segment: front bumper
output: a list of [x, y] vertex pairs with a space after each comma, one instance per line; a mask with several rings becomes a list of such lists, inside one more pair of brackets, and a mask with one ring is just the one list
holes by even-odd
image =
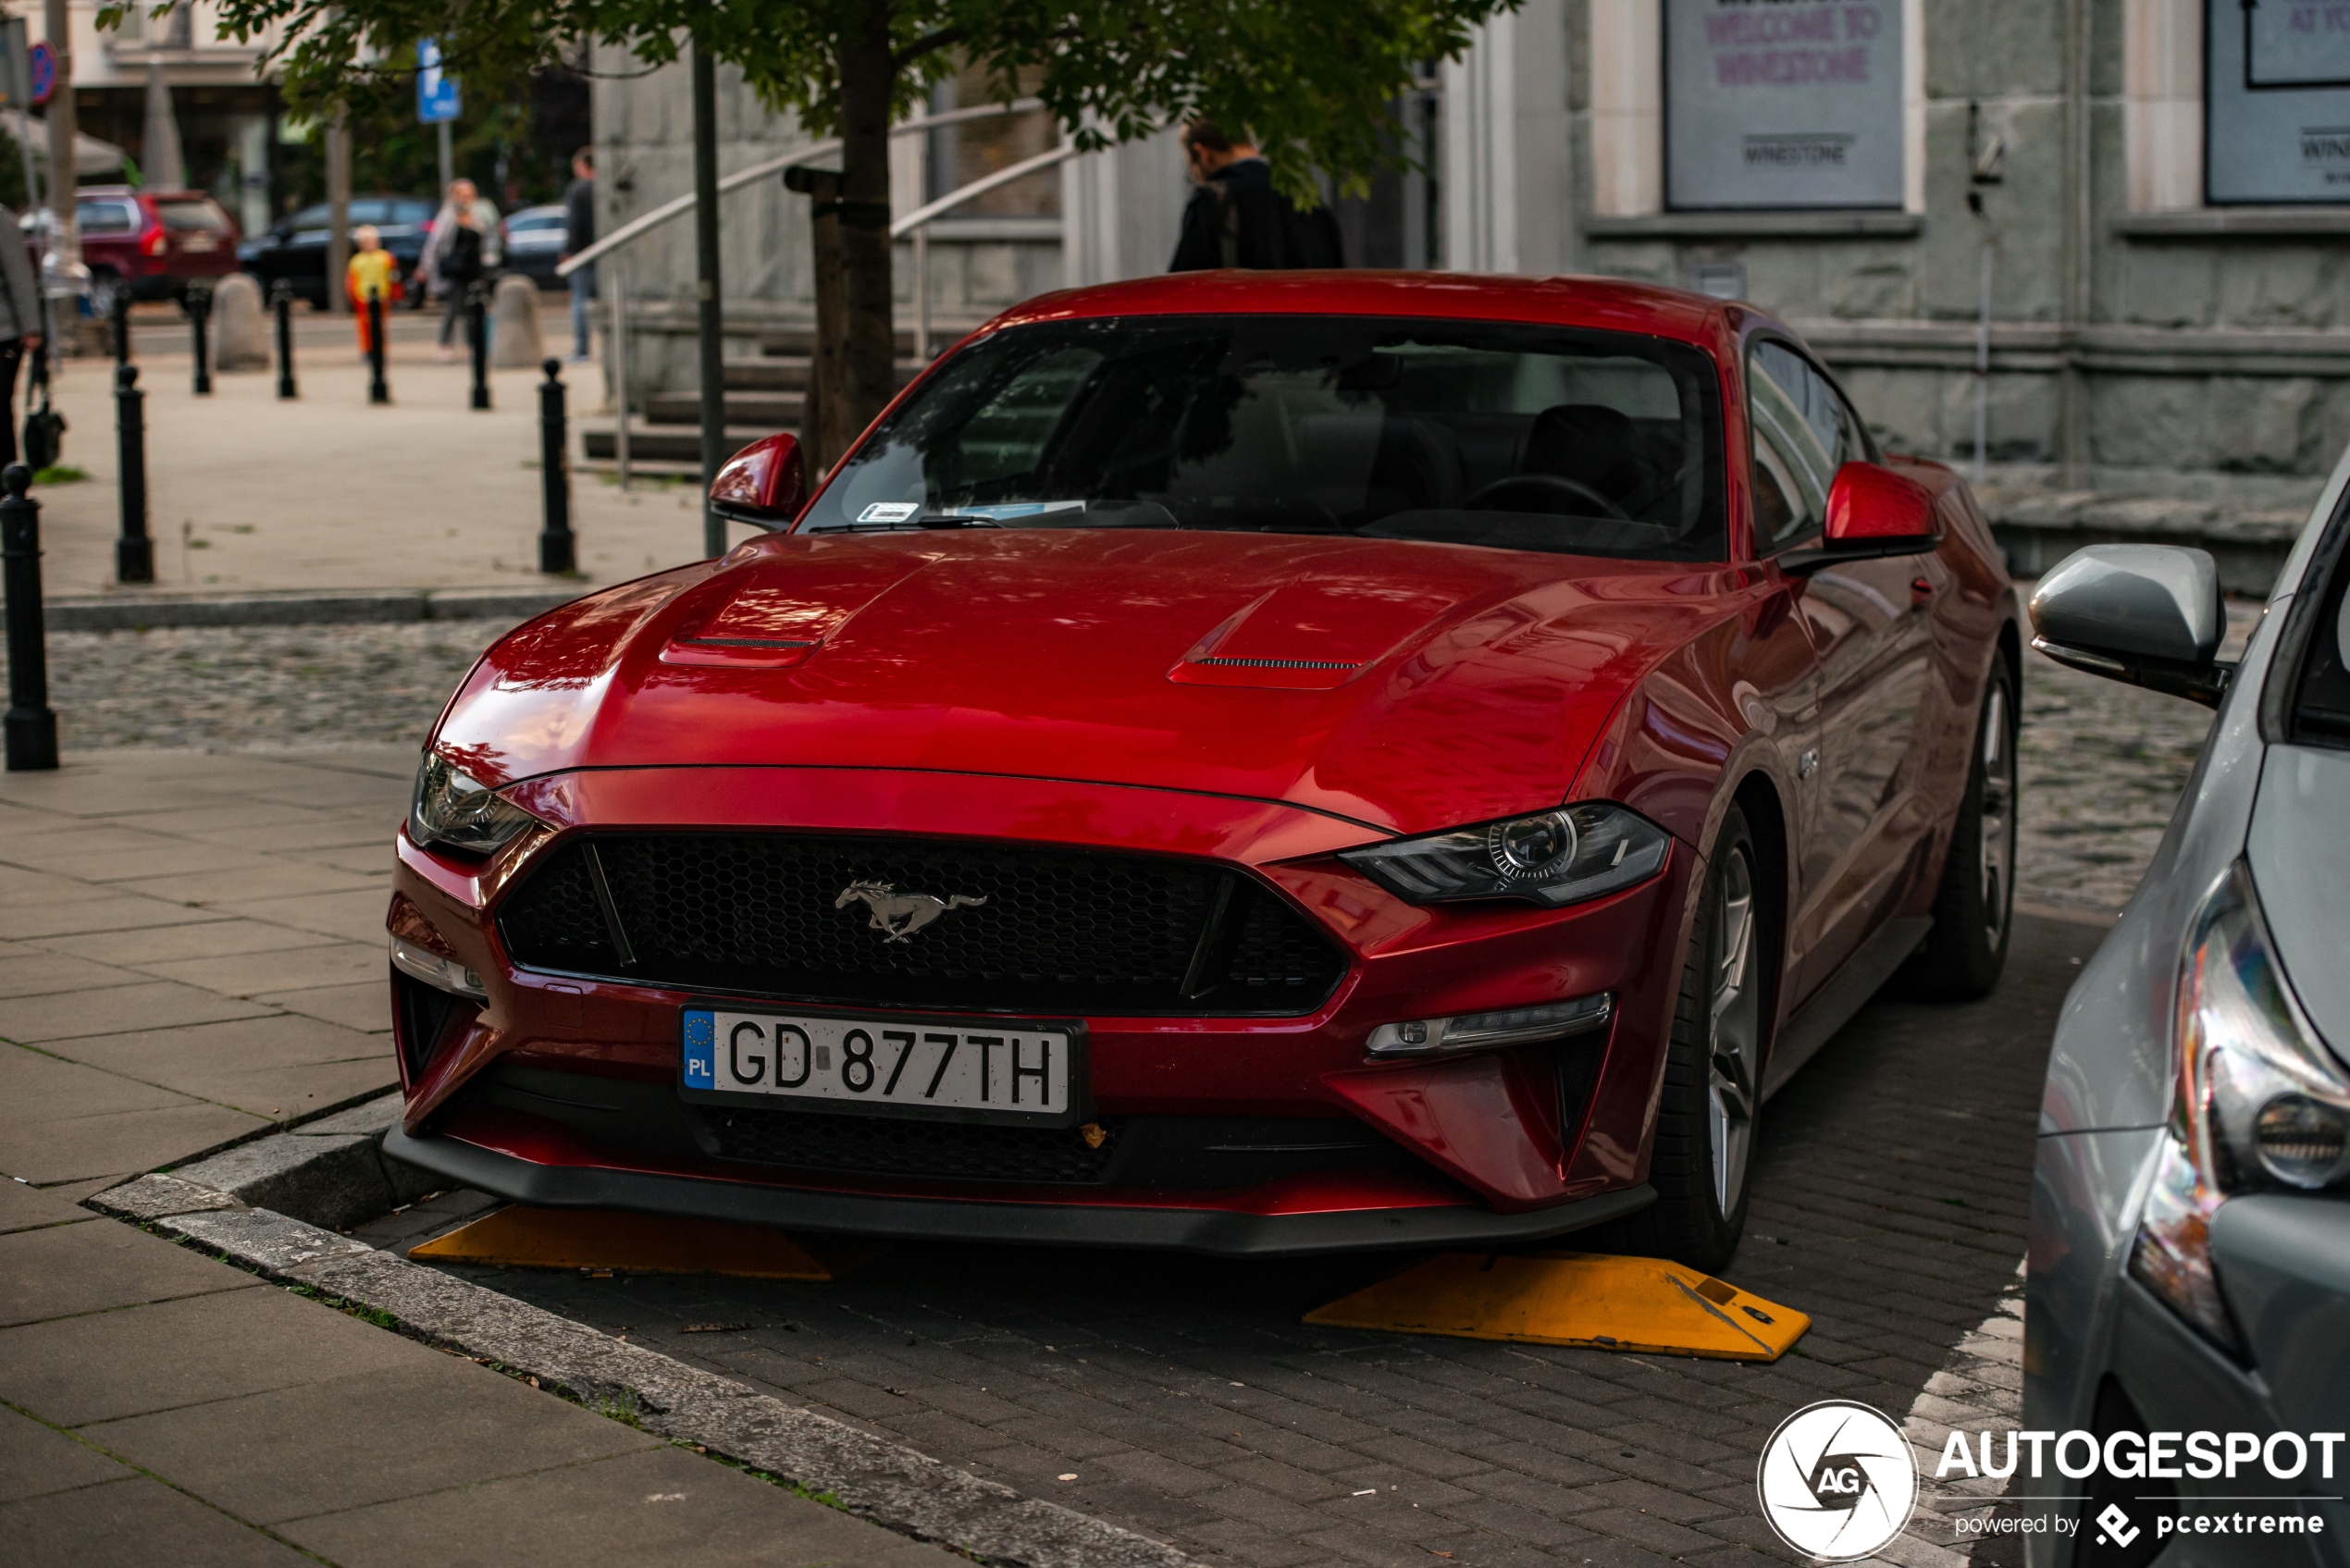
[[[864, 782], [782, 769], [709, 769], [567, 775], [526, 801], [556, 833], [504, 859], [470, 867], [401, 843], [395, 889], [486, 982], [489, 995], [433, 1039], [419, 1040], [401, 1007], [407, 1119], [397, 1154], [445, 1175], [524, 1202], [627, 1207], [895, 1236], [1156, 1246], [1241, 1253], [1491, 1244], [1558, 1235], [1643, 1206], [1648, 1134], [1677, 976], [1688, 861], [1680, 855], [1640, 888], [1569, 909], [1404, 906], [1330, 857], [1368, 834], [1329, 819], [1254, 802], [1040, 781], [875, 774]], [[1134, 1127], [1255, 1117], [1310, 1130], [1353, 1129], [1375, 1152], [1285, 1175], [1170, 1183], [1163, 1167], [1069, 1189], [762, 1165], [718, 1145], [690, 1116], [676, 1130], [680, 1009], [724, 996], [520, 969], [502, 951], [496, 913], [526, 872], [577, 830], [674, 826], [938, 833], [1035, 840], [1039, 820], [1056, 824], [1045, 843], [1124, 851], [1140, 842], [1183, 842], [1269, 884], [1325, 928], [1351, 957], [1347, 975], [1314, 1012], [1301, 1017], [1088, 1017], [1084, 1021], [1094, 1114]], [[1526, 1006], [1603, 991], [1617, 1000], [1606, 1032], [1437, 1061], [1367, 1061], [1365, 1039], [1381, 1022]], [[579, 1099], [537, 1106], [513, 1083], [538, 1076], [610, 1086], [630, 1107], [600, 1121]]]

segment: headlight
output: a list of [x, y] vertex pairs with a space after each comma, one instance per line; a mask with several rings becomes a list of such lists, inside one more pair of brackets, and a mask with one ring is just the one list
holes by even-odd
[[427, 752], [416, 777], [409, 822], [410, 836], [420, 846], [435, 846], [475, 854], [489, 854], [506, 844], [538, 820], [437, 755]]
[[2240, 862], [2209, 895], [2195, 917], [2182, 958], [2176, 1016], [2178, 1073], [2170, 1136], [2132, 1254], [2131, 1273], [2206, 1334], [2232, 1349], [2239, 1347], [2208, 1251], [2208, 1217], [2229, 1195], [2268, 1188], [2319, 1190], [2350, 1178], [2350, 1075], [2317, 1034], [2293, 995], [2269, 937], [2248, 874]]
[[1340, 858], [1407, 901], [1420, 904], [1506, 896], [1557, 907], [1602, 896], [1648, 879], [1663, 866], [1671, 838], [1665, 831], [1621, 806], [1585, 804], [1434, 834], [1342, 851]]

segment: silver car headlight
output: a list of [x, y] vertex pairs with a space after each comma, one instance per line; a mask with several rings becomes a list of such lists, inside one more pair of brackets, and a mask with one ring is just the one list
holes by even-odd
[[2209, 895], [2194, 919], [2182, 957], [2175, 1019], [2178, 1070], [2169, 1136], [2131, 1256], [2131, 1273], [2208, 1337], [2232, 1349], [2241, 1348], [2208, 1253], [2209, 1217], [2229, 1195], [2266, 1189], [2318, 1191], [2350, 1179], [2350, 1073], [2319, 1036], [2293, 994], [2271, 943], [2247, 871], [2240, 861]]
[[1664, 830], [1622, 806], [1591, 802], [1469, 827], [1342, 851], [1340, 858], [1404, 900], [1420, 904], [1489, 898], [1515, 898], [1554, 907], [1581, 902], [1634, 885], [1654, 874], [1664, 863], [1671, 837]]
[[538, 820], [439, 756], [427, 750], [416, 775], [409, 821], [410, 836], [417, 845], [486, 855], [504, 846]]

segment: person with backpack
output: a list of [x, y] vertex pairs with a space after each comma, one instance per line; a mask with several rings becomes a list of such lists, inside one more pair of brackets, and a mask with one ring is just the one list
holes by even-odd
[[13, 403], [18, 369], [22, 357], [42, 344], [43, 300], [16, 213], [0, 206], [0, 466], [18, 460]]
[[1304, 212], [1273, 186], [1268, 164], [1251, 143], [1234, 141], [1212, 121], [1201, 119], [1187, 123], [1179, 136], [1195, 190], [1185, 208], [1170, 273], [1231, 267], [1264, 269], [1335, 268], [1345, 265], [1337, 219], [1326, 204]]
[[471, 286], [485, 279], [499, 265], [499, 215], [493, 204], [479, 196], [473, 181], [463, 178], [452, 180], [420, 262], [433, 295], [443, 301], [443, 313], [439, 333], [439, 357], [445, 362], [456, 358], [453, 342]]

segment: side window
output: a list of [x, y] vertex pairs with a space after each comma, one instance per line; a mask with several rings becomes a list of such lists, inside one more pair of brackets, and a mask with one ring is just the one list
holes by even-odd
[[1845, 462], [1866, 457], [1867, 448], [1849, 410], [1832, 384], [1799, 354], [1781, 344], [1766, 340], [1755, 344], [1748, 359], [1748, 405], [1752, 432], [1752, 483], [1757, 554], [1766, 556], [1820, 528], [1824, 521], [1828, 490], [1837, 471]]
[[77, 226], [86, 234], [114, 234], [135, 233], [139, 226], [136, 220], [136, 209], [128, 204], [116, 202], [83, 202], [77, 204]]

